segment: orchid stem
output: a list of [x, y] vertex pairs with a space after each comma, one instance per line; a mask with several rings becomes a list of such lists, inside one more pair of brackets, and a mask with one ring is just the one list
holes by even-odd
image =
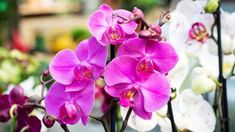
[[[115, 108], [116, 103], [113, 103], [113, 106], [111, 108], [111, 120], [110, 124], [111, 132], [115, 132], [115, 130], [116, 128], [115, 129], [116, 117], [115, 119], [116, 115], [116, 111], [115, 113], [116, 106]], [[115, 45], [111, 45], [110, 48], [110, 61], [113, 61], [111, 60], [115, 58]], [[115, 100], [113, 97], [111, 102]]]
[[227, 98], [227, 89], [226, 85], [227, 81], [223, 76], [223, 54], [222, 50], [221, 35], [221, 15], [220, 8], [220, 4], [219, 2], [219, 7], [217, 8], [216, 15], [217, 34], [218, 38], [217, 39], [218, 49], [218, 53], [219, 69], [219, 82], [222, 83], [223, 88], [218, 91], [221, 91], [222, 93], [222, 97], [220, 104], [221, 109], [222, 107], [222, 119], [220, 119], [221, 123], [221, 131], [225, 132], [229, 132], [229, 120]]
[[70, 132], [70, 131], [67, 126], [68, 125], [62, 124], [60, 125], [61, 127], [64, 131], [65, 132]]
[[128, 121], [132, 111], [132, 108], [129, 108], [124, 121], [123, 122], [120, 132], [124, 132], [125, 128], [126, 129]]
[[10, 132], [14, 132], [15, 122], [16, 124], [16, 118], [14, 117], [11, 118], [10, 128]]
[[[172, 132], [177, 132], [177, 129], [175, 124], [173, 112], [172, 107], [171, 101], [172, 99], [171, 97], [170, 100], [168, 102], [168, 111], [167, 112], [169, 116], [169, 118], [171, 122]], [[174, 89], [171, 90], [174, 91]]]

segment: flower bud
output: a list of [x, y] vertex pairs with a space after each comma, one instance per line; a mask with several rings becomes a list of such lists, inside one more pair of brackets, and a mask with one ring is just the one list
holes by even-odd
[[55, 120], [52, 116], [48, 115], [44, 115], [42, 120], [44, 124], [47, 128], [50, 128], [54, 125], [55, 121]]
[[139, 8], [135, 7], [134, 8], [132, 11], [133, 15], [136, 16], [141, 16], [139, 17], [144, 18], [144, 14]]
[[235, 42], [234, 44], [232, 38], [228, 35], [222, 35], [222, 49], [224, 54], [231, 54], [233, 50], [235, 47]]
[[24, 95], [24, 91], [22, 87], [18, 86], [15, 87], [11, 90], [10, 95], [12, 102], [18, 102], [22, 100], [22, 98], [23, 100], [25, 96]]
[[141, 32], [140, 30], [139, 37], [144, 39], [149, 38], [151, 38], [152, 32], [148, 30], [142, 30]]
[[193, 79], [192, 84], [192, 90], [195, 94], [196, 93], [200, 94], [213, 91], [216, 87], [216, 86], [215, 82], [211, 79], [204, 75], [201, 75], [197, 76]]
[[150, 28], [159, 35], [163, 34], [162, 33], [161, 27], [160, 26], [156, 24], [152, 24], [151, 26], [150, 24]]
[[204, 8], [205, 12], [208, 13], [212, 13], [216, 11], [219, 5], [219, 0], [208, 0], [208, 1], [205, 7]]
[[47, 69], [43, 71], [43, 76], [46, 77], [49, 75], [49, 70]]

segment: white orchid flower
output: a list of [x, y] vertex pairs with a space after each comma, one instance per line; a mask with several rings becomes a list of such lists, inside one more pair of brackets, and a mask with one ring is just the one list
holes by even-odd
[[180, 95], [178, 99], [172, 102], [173, 111], [175, 119], [175, 122], [179, 130], [189, 130], [195, 132], [210, 132], [214, 131], [216, 122], [216, 118], [212, 108], [210, 104], [205, 100], [204, 100], [200, 94], [196, 94], [190, 89], [185, 89]]
[[213, 15], [210, 14], [206, 14], [203, 9], [206, 4], [206, 0], [195, 1], [189, 0], [181, 0], [177, 5], [176, 9], [172, 12], [171, 17], [171, 19], [169, 23], [169, 27], [168, 34], [167, 38], [178, 51], [183, 51], [191, 55], [196, 56], [200, 52], [198, 52], [205, 44], [206, 46], [208, 36], [210, 33], [211, 27], [214, 21]]

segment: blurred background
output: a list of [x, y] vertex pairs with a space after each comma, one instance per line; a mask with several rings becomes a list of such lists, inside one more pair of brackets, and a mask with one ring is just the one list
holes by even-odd
[[[77, 44], [82, 40], [88, 38], [90, 34], [87, 28], [87, 22], [90, 14], [102, 3], [107, 3], [115, 9], [120, 8], [131, 10], [136, 6], [143, 10], [146, 15], [146, 20], [150, 23], [156, 23], [163, 10], [174, 9], [178, 0], [0, 0], [0, 93], [13, 84], [16, 85], [30, 78], [34, 81], [29, 87], [35, 87], [40, 84], [39, 77], [43, 70], [46, 69], [51, 58], [56, 52], [66, 48], [74, 49]], [[235, 93], [235, 81], [231, 80], [228, 85], [229, 109], [231, 120], [231, 130], [235, 131], [235, 119], [235, 99], [232, 93]], [[70, 126], [71, 131], [102, 132], [103, 130], [102, 126], [97, 122], [91, 120], [87, 127], [83, 127], [80, 122], [78, 125]], [[222, 0], [222, 8], [225, 10], [230, 12], [235, 11], [235, 0]], [[102, 98], [97, 100], [95, 109], [93, 113], [101, 113]], [[62, 131], [58, 124], [54, 127], [43, 131], [56, 132]], [[0, 132], [6, 132], [9, 130], [7, 125], [0, 124]], [[102, 87], [102, 85], [97, 84], [98, 87]], [[135, 131], [128, 128], [130, 132]], [[157, 127], [153, 132], [158, 130]]]

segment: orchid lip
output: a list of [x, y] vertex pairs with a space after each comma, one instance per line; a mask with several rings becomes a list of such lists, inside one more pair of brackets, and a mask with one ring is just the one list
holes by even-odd
[[71, 122], [77, 118], [79, 110], [78, 109], [76, 105], [77, 104], [75, 104], [72, 102], [65, 102], [65, 104], [60, 107], [59, 118], [64, 121], [69, 122]]
[[152, 62], [149, 57], [148, 55], [147, 59], [145, 59], [139, 62], [136, 67], [136, 72], [137, 76], [141, 79], [145, 79], [148, 78], [152, 73], [153, 75], [154, 69], [154, 67]]
[[125, 35], [121, 27], [122, 26], [116, 25], [115, 26], [111, 26], [107, 31], [106, 30], [105, 37], [110, 44], [118, 44], [123, 42], [125, 37]]
[[91, 69], [87, 67], [82, 65], [78, 65], [78, 66], [74, 68], [73, 73], [76, 80], [81, 81], [86, 80], [90, 80], [92, 77], [92, 73]]
[[137, 92], [137, 89], [135, 87], [131, 87], [133, 88], [126, 90], [121, 93], [121, 97], [124, 98], [129, 99], [127, 100], [132, 101], [135, 99], [133, 99]]
[[190, 39], [198, 41], [202, 43], [206, 42], [205, 41], [208, 37], [209, 36], [206, 28], [204, 24], [200, 22], [195, 22], [197, 23], [194, 23], [189, 31], [189, 35]]

